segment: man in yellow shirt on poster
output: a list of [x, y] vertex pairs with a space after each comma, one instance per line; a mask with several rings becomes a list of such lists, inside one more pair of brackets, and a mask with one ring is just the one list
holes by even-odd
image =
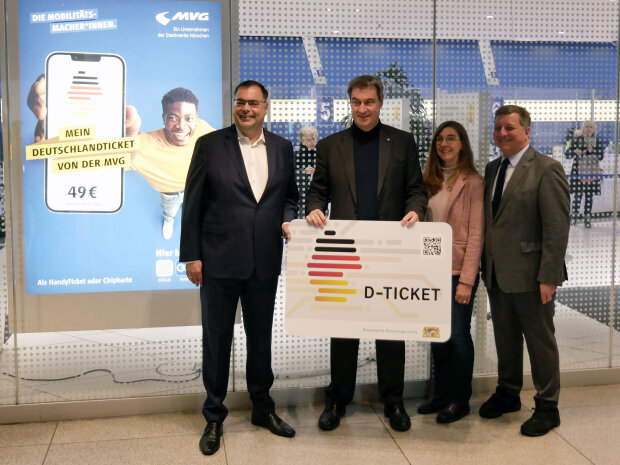
[[162, 104], [164, 128], [149, 132], [138, 132], [141, 121], [135, 107], [128, 105], [126, 109], [126, 136], [139, 136], [139, 150], [132, 153], [130, 169], [135, 170], [145, 178], [153, 188], [159, 192], [163, 216], [163, 235], [165, 239], [170, 239], [173, 233], [174, 219], [183, 201], [185, 182], [195, 143], [199, 137], [215, 130], [208, 123], [198, 117], [198, 99], [190, 90], [180, 87], [171, 90], [162, 97]]
[[[125, 135], [139, 137], [139, 149], [132, 153], [130, 165], [125, 169], [133, 169], [145, 178], [154, 189], [159, 192], [163, 218], [162, 234], [165, 239], [170, 239], [173, 234], [175, 217], [183, 202], [185, 182], [195, 143], [199, 137], [215, 130], [208, 123], [198, 117], [199, 101], [193, 92], [186, 88], [178, 87], [166, 93], [162, 99], [162, 115], [164, 127], [151, 132], [139, 132], [141, 119], [136, 108], [131, 105], [126, 105], [126, 114]], [[45, 118], [47, 114], [46, 101], [46, 86], [45, 75], [40, 75], [31, 88], [26, 102], [38, 120], [33, 141], [38, 142], [45, 139]]]

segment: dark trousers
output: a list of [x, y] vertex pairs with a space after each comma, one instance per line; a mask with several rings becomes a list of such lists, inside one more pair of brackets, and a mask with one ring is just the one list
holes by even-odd
[[223, 402], [227, 393], [231, 348], [237, 303], [240, 297], [243, 311], [243, 320], [247, 343], [246, 378], [248, 391], [254, 408], [263, 412], [274, 412], [274, 402], [269, 394], [274, 378], [271, 366], [271, 344], [273, 313], [278, 280], [277, 276], [266, 280], [258, 280], [254, 274], [250, 278], [241, 280], [235, 279], [204, 278], [204, 284], [200, 291], [202, 314], [203, 342], [203, 380], [207, 395], [203, 408], [203, 414], [207, 421], [225, 421], [228, 411]]
[[434, 366], [435, 386], [435, 397], [446, 403], [453, 402], [462, 405], [468, 405], [472, 392], [472, 383], [474, 360], [474, 346], [470, 331], [472, 314], [475, 296], [479, 281], [478, 276], [473, 287], [470, 301], [468, 305], [457, 303], [454, 299], [460, 276], [452, 276], [451, 338], [443, 343], [430, 343]]
[[[332, 338], [330, 344], [330, 356], [331, 382], [326, 391], [328, 399], [343, 407], [353, 399], [355, 389], [358, 358], [359, 339], [352, 339]], [[404, 387], [405, 341], [375, 340], [376, 350], [378, 385], [381, 401], [386, 405], [392, 405], [402, 401]]]
[[574, 217], [579, 215], [580, 207], [582, 199], [582, 196], [585, 196], [584, 205], [584, 216], [588, 217], [591, 215], [593, 203], [593, 193], [586, 191], [579, 191], [574, 194], [572, 209]]
[[530, 358], [533, 382], [537, 392], [534, 397], [537, 407], [557, 407], [560, 388], [559, 354], [555, 337], [555, 330], [553, 321], [554, 311], [554, 299], [543, 306], [539, 291], [520, 293], [507, 293], [501, 290], [494, 279], [492, 285], [488, 290], [498, 359], [498, 390], [510, 395], [519, 396], [523, 382], [523, 339], [525, 338]]

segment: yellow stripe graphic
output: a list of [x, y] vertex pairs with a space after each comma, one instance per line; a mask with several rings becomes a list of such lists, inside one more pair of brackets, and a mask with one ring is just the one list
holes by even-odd
[[348, 285], [348, 281], [340, 280], [330, 280], [312, 279], [311, 281], [310, 279], [310, 284], [323, 285]]
[[318, 291], [320, 293], [344, 294], [354, 294], [358, 293], [356, 289], [348, 289], [328, 288], [319, 288]]
[[344, 297], [333, 297], [321, 296], [317, 296], [316, 298], [315, 296], [315, 301], [324, 302], [345, 302], [348, 300]]

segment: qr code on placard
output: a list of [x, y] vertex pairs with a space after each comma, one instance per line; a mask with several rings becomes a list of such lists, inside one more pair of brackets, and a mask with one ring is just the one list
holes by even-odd
[[442, 253], [442, 237], [438, 236], [426, 236], [422, 238], [423, 240], [423, 246], [422, 255], [427, 256], [440, 256]]

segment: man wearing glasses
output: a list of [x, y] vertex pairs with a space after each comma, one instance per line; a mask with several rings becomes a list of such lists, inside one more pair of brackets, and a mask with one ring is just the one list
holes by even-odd
[[227, 392], [231, 347], [237, 302], [241, 299], [247, 344], [246, 381], [253, 407], [251, 420], [253, 424], [267, 428], [275, 435], [293, 437], [296, 431], [276, 415], [273, 399], [268, 395], [274, 379], [271, 367], [271, 333], [276, 290], [281, 267], [283, 238], [290, 238], [289, 222], [296, 217], [298, 193], [295, 181], [292, 143], [264, 129], [263, 122], [268, 110], [268, 91], [257, 81], [244, 81], [235, 88], [234, 125], [208, 134], [197, 141], [185, 186], [185, 200], [182, 218], [180, 261], [187, 262], [186, 271], [189, 280], [200, 288], [203, 334], [203, 380], [207, 394], [203, 409], [207, 424], [199, 445], [204, 455], [211, 455], [219, 449], [223, 423], [228, 411], [223, 402]]

